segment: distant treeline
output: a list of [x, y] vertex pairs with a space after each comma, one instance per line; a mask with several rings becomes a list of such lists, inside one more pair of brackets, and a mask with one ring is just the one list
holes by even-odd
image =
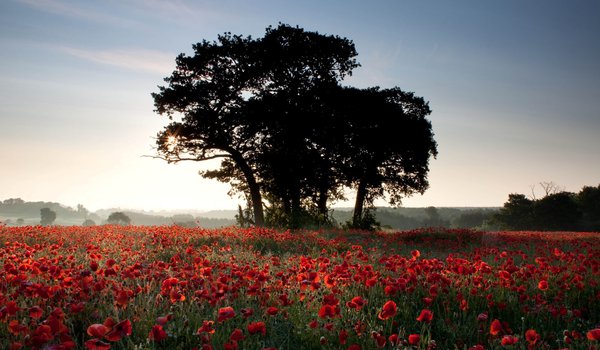
[[[438, 208], [430, 206], [423, 208], [398, 208], [380, 207], [373, 211], [375, 221], [378, 221], [380, 227], [385, 229], [404, 230], [409, 230], [426, 227], [467, 228], [476, 229], [492, 229], [491, 222], [492, 216], [498, 212], [498, 208], [458, 208], [442, 207]], [[351, 219], [352, 215], [352, 210], [336, 209], [333, 213], [334, 219], [339, 223], [344, 223]]]
[[539, 199], [529, 198], [522, 194], [510, 194], [508, 200], [500, 210], [493, 218], [493, 223], [504, 229], [513, 230], [569, 231], [590, 231], [595, 232], [600, 231], [600, 185], [596, 187], [584, 186], [579, 193], [575, 193], [563, 191], [551, 183], [542, 183], [545, 190], [545, 196]]
[[54, 202], [28, 202], [18, 198], [13, 198], [0, 201], [0, 222], [10, 226], [25, 225], [36, 225], [41, 223], [41, 215], [42, 209], [48, 209], [56, 214], [56, 218], [52, 223], [56, 225], [84, 225], [103, 224], [107, 223], [107, 219], [112, 212], [121, 212], [130, 219], [131, 224], [138, 225], [175, 225], [192, 227], [214, 228], [235, 225], [235, 219], [217, 218], [209, 218], [187, 214], [177, 214], [169, 216], [163, 215], [153, 215], [132, 211], [123, 211], [119, 209], [109, 210], [100, 210], [97, 212], [91, 212], [82, 205], [73, 208]]

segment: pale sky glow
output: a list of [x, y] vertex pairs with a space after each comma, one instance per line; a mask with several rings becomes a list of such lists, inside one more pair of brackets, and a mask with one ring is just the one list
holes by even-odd
[[197, 173], [219, 163], [183, 163], [175, 165], [144, 156], [153, 155], [154, 137], [168, 121], [155, 113], [151, 95], [175, 67], [175, 58], [180, 52], [191, 53], [193, 44], [204, 39], [212, 41], [223, 32], [261, 37], [266, 27], [281, 22], [322, 33], [342, 36], [354, 40], [361, 65], [344, 84], [356, 86], [401, 87], [427, 99], [433, 111], [431, 117], [440, 156], [430, 162], [430, 188], [425, 195], [404, 199], [404, 206], [501, 206], [511, 193], [530, 194], [530, 186], [542, 181], [552, 181], [575, 193], [585, 185], [600, 185], [600, 2], [594, 0], [420, 1], [267, 1], [51, 0], [0, 0], [0, 196], [0, 200], [18, 197], [31, 201], [54, 201], [73, 206], [80, 203], [92, 210], [111, 207], [146, 209], [236, 209], [239, 199], [227, 196], [229, 185], [202, 179]]

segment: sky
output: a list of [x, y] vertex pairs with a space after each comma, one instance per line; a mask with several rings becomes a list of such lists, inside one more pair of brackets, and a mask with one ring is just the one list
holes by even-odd
[[[404, 207], [502, 206], [511, 192], [531, 195], [533, 185], [550, 180], [567, 191], [577, 192], [584, 186], [600, 185], [600, 2], [577, 0], [429, 1], [405, 0], [370, 1], [350, 0], [266, 1], [136, 0], [1, 0], [0, 11], [0, 200], [17, 197], [29, 201], [54, 201], [70, 206], [82, 204], [88, 209], [119, 208], [152, 210], [167, 209], [235, 209], [242, 200], [227, 195], [229, 185], [200, 178], [198, 171], [217, 167], [219, 163], [191, 162], [171, 165], [152, 157], [155, 136], [169, 121], [155, 112], [151, 94], [175, 68], [175, 57], [180, 53], [192, 54], [192, 45], [205, 39], [211, 41], [224, 32], [262, 37], [266, 27], [281, 22], [309, 30], [346, 37], [354, 42], [361, 66], [342, 84], [359, 87], [378, 86], [385, 88], [397, 86], [425, 98], [433, 111], [430, 116], [440, 155], [430, 161], [429, 188], [424, 194], [403, 199]], [[352, 191], [347, 202], [338, 202], [335, 206], [352, 206]], [[541, 196], [541, 186], [533, 189]]]

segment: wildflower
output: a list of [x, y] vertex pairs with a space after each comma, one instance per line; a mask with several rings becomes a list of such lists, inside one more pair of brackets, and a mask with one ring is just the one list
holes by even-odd
[[87, 340], [84, 344], [87, 350], [106, 350], [110, 349], [111, 345], [102, 341], [98, 339], [89, 339], [91, 340]]
[[127, 319], [125, 320], [120, 322], [114, 325], [114, 326], [110, 332], [105, 335], [105, 339], [109, 340], [110, 341], [117, 341], [121, 340], [122, 337], [131, 335], [132, 331], [132, 327], [131, 322]]
[[538, 289], [542, 290], [543, 291], [547, 290], [549, 288], [548, 283], [546, 280], [543, 280], [539, 281], [538, 285]]
[[348, 336], [348, 332], [346, 330], [342, 329], [339, 333], [338, 340], [339, 338], [339, 343], [342, 345], [346, 344], [346, 343]]
[[200, 334], [205, 333], [211, 334], [215, 333], [215, 328], [213, 327], [214, 323], [214, 321], [208, 321], [204, 320], [202, 326], [197, 330], [196, 334]]
[[398, 344], [398, 334], [396, 333], [393, 334], [388, 337], [388, 339], [393, 346], [397, 346], [395, 345]]
[[490, 327], [490, 331], [489, 331], [491, 335], [496, 336], [501, 334], [503, 330], [502, 324], [501, 323], [498, 319], [494, 319], [491, 324]]
[[323, 305], [319, 311], [318, 316], [322, 318], [327, 318], [327, 317], [331, 318], [336, 317], [339, 313], [339, 309], [337, 306], [327, 305]]
[[383, 306], [382, 310], [378, 313], [378, 318], [382, 320], [386, 320], [396, 315], [397, 311], [397, 306], [395, 302], [391, 301], [387, 301]]
[[151, 330], [148, 337], [151, 341], [160, 342], [163, 340], [168, 338], [168, 336], [161, 325], [154, 325]]
[[240, 311], [243, 317], [246, 318], [247, 318], [253, 315], [254, 311], [252, 308], [242, 308]]
[[526, 341], [531, 345], [534, 345], [540, 338], [539, 334], [534, 330], [532, 329], [530, 329], [526, 331], [525, 336]]
[[38, 306], [34, 306], [30, 308], [29, 309], [29, 316], [34, 319], [38, 319], [42, 317], [43, 313], [43, 310]]
[[509, 345], [513, 345], [517, 343], [518, 341], [518, 337], [511, 335], [505, 335], [502, 339], [501, 341], [501, 345], [505, 346]]
[[595, 341], [599, 341], [600, 339], [600, 328], [596, 328], [589, 331], [588, 331], [586, 335], [588, 340]]
[[410, 334], [408, 337], [408, 341], [410, 345], [418, 345], [420, 340], [420, 335], [418, 334]]
[[346, 306], [352, 309], [359, 310], [365, 305], [367, 301], [361, 297], [360, 296], [356, 296], [346, 303]]
[[244, 339], [243, 331], [240, 329], [237, 328], [233, 330], [230, 336], [230, 340], [234, 342], [238, 342]]
[[156, 323], [160, 325], [164, 326], [168, 323], [167, 322], [171, 320], [173, 316], [172, 314], [169, 314], [165, 316], [161, 316], [157, 318]]
[[247, 328], [249, 333], [252, 334], [261, 333], [264, 335], [266, 335], [266, 326], [264, 322], [260, 321], [256, 322], [253, 322], [249, 324], [248, 324]]
[[431, 310], [427, 309], [423, 309], [420, 314], [417, 318], [417, 321], [422, 322], [430, 323], [433, 317], [433, 313]]
[[109, 330], [109, 328], [102, 324], [93, 324], [87, 328], [87, 334], [93, 337], [102, 338]]
[[235, 316], [235, 312], [233, 308], [231, 307], [223, 307], [225, 308], [220, 308], [218, 312], [218, 317], [217, 321], [220, 323], [232, 318]]

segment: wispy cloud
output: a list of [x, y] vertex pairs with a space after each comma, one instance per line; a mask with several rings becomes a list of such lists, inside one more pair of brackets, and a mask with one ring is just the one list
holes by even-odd
[[179, 21], [187, 21], [195, 23], [200, 20], [205, 20], [210, 18], [218, 20], [223, 18], [226, 14], [221, 11], [218, 11], [210, 6], [211, 2], [203, 2], [175, 0], [168, 1], [160, 0], [128, 0], [137, 7], [143, 8], [152, 13], [158, 13], [167, 18]]
[[153, 73], [164, 75], [169, 73], [174, 69], [175, 55], [169, 53], [139, 49], [124, 49], [102, 50], [90, 50], [68, 47], [62, 47], [61, 50], [70, 55], [89, 61], [101, 64], [119, 67], [125, 69], [133, 71]]
[[80, 5], [83, 4], [89, 4], [89, 2], [72, 2], [68, 3], [58, 0], [16, 0], [19, 2], [26, 5], [41, 11], [78, 19], [100, 23], [124, 26], [136, 25], [135, 21], [103, 12], [96, 8], [87, 8]]

